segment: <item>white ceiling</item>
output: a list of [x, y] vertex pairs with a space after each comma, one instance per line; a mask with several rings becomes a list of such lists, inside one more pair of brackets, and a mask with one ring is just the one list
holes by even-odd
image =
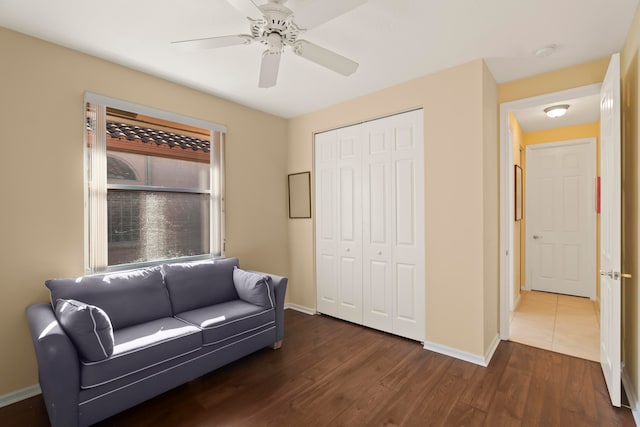
[[[0, 26], [15, 30], [161, 77], [286, 118], [310, 112], [336, 103], [476, 59], [485, 58], [496, 80], [500, 83], [600, 58], [621, 50], [639, 0], [376, 0], [370, 0], [364, 5], [305, 33], [301, 37], [360, 62], [359, 70], [350, 77], [344, 77], [287, 52], [283, 56], [277, 85], [269, 89], [258, 89], [257, 84], [263, 46], [257, 44], [196, 52], [184, 51], [170, 45], [171, 41], [249, 32], [247, 20], [224, 0], [120, 0], [98, 1], [76, 0], [0, 0]], [[548, 57], [536, 57], [532, 52], [548, 44], [558, 44], [557, 52]], [[295, 11], [311, 0], [291, 0], [285, 5]]]
[[[542, 105], [514, 111], [517, 120], [524, 132], [529, 132], [583, 124], [595, 122], [599, 120], [600, 114], [600, 94], [591, 95], [579, 98], [569, 99]], [[570, 106], [565, 115], [558, 118], [551, 118], [547, 117], [543, 110], [551, 105], [566, 104]]]

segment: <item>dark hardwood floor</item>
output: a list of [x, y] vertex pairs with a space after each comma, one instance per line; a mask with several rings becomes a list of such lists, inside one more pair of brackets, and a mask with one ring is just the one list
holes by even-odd
[[[600, 366], [596, 363], [511, 342], [501, 342], [489, 366], [485, 368], [425, 350], [418, 343], [323, 316], [308, 316], [288, 309], [285, 316], [286, 330], [284, 344], [280, 350], [265, 349], [102, 422], [100, 426], [172, 427], [177, 426], [441, 426], [634, 426], [630, 410], [613, 408], [610, 404]], [[41, 396], [0, 409], [0, 426], [47, 426], [48, 422]]]

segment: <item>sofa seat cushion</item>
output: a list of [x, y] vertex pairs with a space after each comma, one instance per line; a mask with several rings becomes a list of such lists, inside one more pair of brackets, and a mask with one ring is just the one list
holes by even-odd
[[266, 309], [238, 299], [178, 314], [175, 317], [203, 329], [203, 346], [224, 345], [226, 340], [233, 341], [259, 332], [264, 329], [275, 328], [275, 310], [271, 308]]
[[81, 385], [83, 389], [95, 387], [118, 379], [146, 369], [150, 369], [169, 360], [178, 358], [183, 355], [197, 351], [202, 347], [202, 334], [200, 328], [172, 317], [166, 317], [114, 331], [114, 346], [112, 356], [104, 360], [95, 362], [82, 362], [81, 371]]

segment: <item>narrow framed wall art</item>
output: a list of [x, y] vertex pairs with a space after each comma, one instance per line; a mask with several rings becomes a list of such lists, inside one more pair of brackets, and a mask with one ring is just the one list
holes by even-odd
[[311, 218], [310, 176], [310, 172], [301, 172], [288, 175], [289, 208], [289, 218]]

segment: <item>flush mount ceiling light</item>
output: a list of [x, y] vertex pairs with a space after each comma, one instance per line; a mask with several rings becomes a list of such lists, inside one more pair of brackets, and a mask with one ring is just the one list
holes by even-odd
[[548, 57], [555, 53], [558, 49], [558, 45], [556, 44], [551, 44], [542, 47], [533, 51], [534, 56], [544, 58], [544, 57]]
[[570, 105], [566, 104], [561, 104], [563, 105], [557, 105], [548, 107], [544, 109], [544, 111], [548, 117], [553, 118], [557, 118], [562, 116], [565, 115]]

